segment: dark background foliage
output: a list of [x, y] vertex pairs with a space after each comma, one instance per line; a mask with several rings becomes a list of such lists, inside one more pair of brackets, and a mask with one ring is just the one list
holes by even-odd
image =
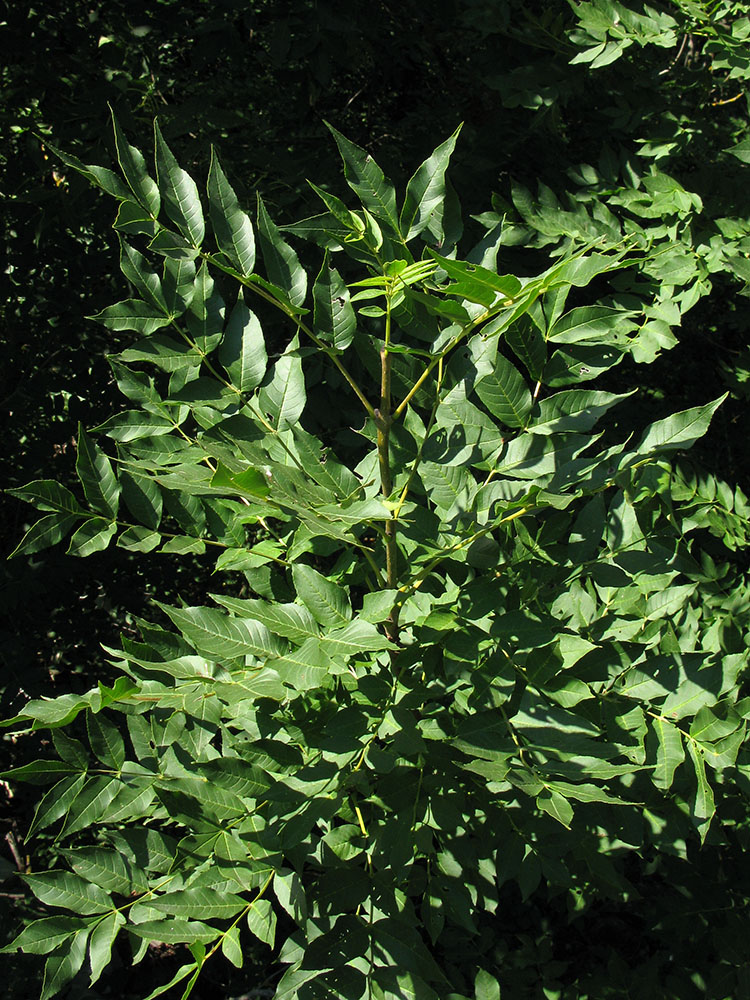
[[[6, 346], [0, 380], [5, 445], [0, 460], [4, 487], [43, 477], [72, 478], [77, 422], [94, 427], [113, 411], [117, 394], [104, 356], [118, 347], [117, 336], [83, 319], [120, 296], [122, 288], [110, 229], [111, 205], [57, 160], [45, 140], [92, 163], [112, 163], [109, 104], [133, 140], [147, 148], [154, 115], [185, 168], [205, 177], [211, 144], [218, 146], [226, 170], [246, 205], [260, 189], [275, 218], [288, 223], [317, 211], [306, 177], [325, 187], [339, 185], [339, 161], [324, 120], [370, 150], [400, 184], [433, 146], [465, 121], [450, 176], [468, 215], [494, 211], [511, 225], [500, 268], [531, 274], [562, 239], [530, 225], [514, 195], [520, 184], [556, 212], [595, 205], [624, 184], [634, 169], [663, 171], [703, 199], [703, 214], [683, 226], [694, 246], [723, 236], [716, 219], [735, 220], [740, 242], [750, 196], [743, 161], [722, 151], [744, 140], [748, 109], [744, 77], [750, 46], [725, 41], [746, 5], [729, 3], [711, 35], [677, 3], [654, 4], [681, 24], [672, 44], [636, 42], [602, 68], [569, 61], [586, 47], [574, 6], [537, 0], [403, 0], [399, 4], [354, 0], [344, 6], [331, 0], [158, 0], [152, 3], [54, 0], [45, 4], [2, 3], [3, 103], [0, 109], [4, 256], [0, 310]], [[116, 548], [80, 562], [55, 549], [2, 565], [1, 684], [5, 716], [29, 696], [85, 688], [99, 676], [99, 646], [146, 611], [150, 595], [197, 597], [208, 588], [210, 564], [164, 556], [147, 564]], [[528, 996], [540, 969], [571, 960], [591, 970], [591, 982], [627, 982], [634, 994], [594, 992], [592, 996], [658, 995], [711, 905], [732, 906], [724, 891], [739, 858], [719, 849], [689, 860], [675, 857], [630, 874], [638, 893], [625, 911], [621, 904], [579, 918], [550, 899], [543, 907], [524, 902], [506, 885], [497, 927], [481, 929], [489, 945], [507, 950], [513, 997]], [[742, 267], [717, 267], [712, 292], [685, 315], [674, 350], [663, 352], [652, 365], [614, 369], [605, 388], [643, 386], [634, 412], [641, 421], [733, 391], [697, 456], [714, 474], [748, 488], [750, 459], [742, 424], [750, 377]], [[5, 497], [0, 517], [3, 551], [11, 552], [31, 514], [25, 506]], [[21, 840], [31, 798], [22, 790], [6, 802], [1, 829]], [[262, 962], [253, 981], [245, 974], [200, 985], [206, 996], [234, 995], [264, 982]], [[101, 986], [101, 995], [140, 995], [149, 973], [135, 969], [129, 982]], [[697, 997], [713, 956], [690, 954]], [[31, 996], [25, 966], [17, 968], [16, 997]], [[150, 962], [165, 970], [174, 956], [156, 952]], [[745, 837], [747, 816], [737, 816], [737, 827]], [[643, 5], [627, 0], [625, 8], [642, 13]]]

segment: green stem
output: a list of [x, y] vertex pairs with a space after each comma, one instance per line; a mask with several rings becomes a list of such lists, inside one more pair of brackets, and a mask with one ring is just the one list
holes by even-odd
[[442, 359], [439, 368], [436, 392], [436, 400], [434, 405], [426, 428], [424, 437], [419, 446], [418, 451], [413, 463], [406, 483], [399, 497], [398, 503], [394, 512], [394, 518], [397, 519], [404, 504], [408, 496], [411, 486], [421, 462], [424, 448], [432, 429], [440, 402], [440, 395], [444, 373]]
[[[391, 373], [392, 359], [389, 350], [391, 339], [391, 295], [387, 291], [386, 302], [385, 340], [381, 353], [381, 388], [379, 409], [375, 413], [377, 432], [377, 446], [383, 499], [387, 501], [390, 497], [393, 487], [391, 474], [389, 449], [390, 429], [392, 421], [391, 404]], [[397, 523], [395, 511], [385, 524], [386, 566], [386, 580], [388, 588], [395, 589], [397, 586], [398, 574]], [[397, 644], [399, 634], [398, 617], [400, 609], [395, 605], [385, 624], [386, 634], [389, 640]]]

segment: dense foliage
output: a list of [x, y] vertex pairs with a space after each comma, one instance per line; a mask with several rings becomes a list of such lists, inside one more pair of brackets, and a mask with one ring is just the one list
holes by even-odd
[[[187, 173], [171, 153], [180, 127], [156, 131], [153, 169], [115, 124], [116, 171], [85, 164], [45, 139], [61, 187], [73, 191], [80, 175], [116, 199], [120, 265], [131, 295], [93, 317], [121, 349], [108, 362], [127, 409], [100, 413], [95, 432], [76, 432], [77, 484], [40, 478], [11, 492], [42, 510], [15, 553], [32, 558], [66, 538], [69, 552], [145, 575], [161, 609], [131, 620], [82, 685], [22, 705], [9, 725], [36, 733], [13, 744], [44, 750], [3, 777], [51, 786], [39, 799], [29, 833], [51, 870], [22, 873], [40, 908], [9, 949], [47, 955], [42, 996], [53, 996], [84, 968], [96, 984], [109, 962], [141, 962], [154, 940], [183, 957], [172, 981], [134, 994], [197, 995], [217, 963], [252, 964], [243, 983], [273, 982], [278, 997], [628, 997], [744, 997], [750, 988], [742, 946], [750, 886], [740, 864], [747, 837], [746, 665], [747, 593], [747, 452], [730, 437], [749, 371], [740, 320], [748, 250], [744, 125], [734, 114], [750, 67], [746, 5], [681, 3], [656, 8], [599, 0], [513, 17], [513, 5], [445, 4], [456, 25], [442, 55], [455, 83], [437, 115], [399, 124], [422, 139], [452, 128], [477, 77], [499, 105], [473, 104], [464, 127], [438, 146], [406, 184], [394, 186], [369, 154], [331, 127], [353, 200], [314, 145], [322, 176], [304, 195], [294, 159], [233, 189], [244, 147], [224, 143], [231, 167], [190, 148]], [[372, 19], [356, 71], [335, 30], [318, 35], [320, 62], [302, 54], [297, 87], [334, 68], [371, 87], [386, 19]], [[246, 209], [254, 185], [306, 219], [283, 227], [258, 194], [253, 223]], [[396, 85], [381, 88], [366, 125], [395, 122]], [[291, 54], [308, 17], [325, 26], [321, 7], [286, 19]], [[685, 456], [716, 416], [703, 466]], [[421, 26], [408, 4], [396, 49]], [[210, 106], [194, 107], [201, 131], [216, 139]], [[438, 58], [423, 37], [421, 72], [429, 80]], [[471, 68], [460, 57], [467, 38], [478, 39]], [[269, 86], [267, 107], [284, 114], [278, 91]], [[497, 70], [500, 39], [513, 56]], [[404, 177], [404, 149], [388, 159]]]

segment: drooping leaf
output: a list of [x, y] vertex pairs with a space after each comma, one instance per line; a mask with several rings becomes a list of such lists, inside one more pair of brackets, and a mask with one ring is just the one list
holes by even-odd
[[86, 928], [76, 932], [72, 939], [50, 955], [45, 964], [44, 977], [40, 1000], [48, 1000], [60, 992], [64, 986], [73, 979], [81, 967], [86, 955], [86, 947], [90, 930]]
[[126, 921], [122, 913], [115, 911], [104, 918], [101, 922], [96, 925], [91, 933], [89, 944], [89, 957], [91, 973], [89, 986], [93, 986], [98, 980], [111, 959], [112, 946], [120, 930]]
[[688, 750], [692, 761], [696, 784], [695, 791], [691, 803], [691, 817], [697, 828], [702, 842], [704, 842], [715, 812], [715, 802], [713, 790], [707, 778], [704, 759], [702, 750], [692, 741], [688, 741]]

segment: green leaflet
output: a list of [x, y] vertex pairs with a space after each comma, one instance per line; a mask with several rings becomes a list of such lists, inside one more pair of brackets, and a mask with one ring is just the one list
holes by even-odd
[[150, 920], [128, 925], [128, 932], [147, 941], [158, 941], [166, 944], [193, 943], [209, 943], [215, 940], [220, 932], [202, 921], [188, 920], [180, 918], [166, 918], [162, 920]]
[[203, 241], [205, 230], [202, 208], [196, 184], [192, 179], [178, 164], [163, 138], [157, 121], [154, 121], [156, 156], [157, 180], [166, 213], [193, 247], [199, 247]]
[[446, 194], [445, 174], [461, 128], [460, 125], [449, 138], [434, 150], [430, 157], [420, 166], [408, 183], [404, 201], [399, 220], [399, 227], [404, 238], [407, 242], [426, 228], [432, 215], [441, 207]]
[[99, 913], [109, 910], [112, 906], [111, 900], [105, 891], [70, 872], [58, 871], [35, 875], [25, 875], [24, 880], [38, 899], [47, 904], [71, 910], [84, 915]]
[[505, 340], [518, 359], [525, 365], [531, 377], [537, 381], [541, 380], [547, 357], [547, 349], [544, 336], [537, 326], [526, 317], [521, 317], [514, 325], [505, 332]]
[[346, 138], [329, 124], [326, 123], [336, 142], [344, 164], [345, 178], [352, 190], [357, 194], [365, 208], [381, 221], [386, 223], [393, 234], [398, 234], [400, 230], [396, 202], [396, 195], [392, 183], [384, 176], [383, 172], [371, 156], [360, 147]]
[[72, 168], [85, 177], [88, 181], [118, 200], [123, 201], [131, 197], [128, 189], [114, 172], [100, 166], [82, 163], [78, 158], [61, 150], [51, 143], [47, 141], [45, 144], [63, 163]]
[[[126, 241], [120, 238], [120, 267], [125, 277], [133, 284], [140, 295], [164, 314], [168, 314], [168, 310], [158, 275], [150, 270], [144, 257]], [[108, 322], [111, 328], [115, 328]]]
[[100, 713], [96, 714], [88, 713], [86, 720], [89, 739], [94, 753], [102, 763], [115, 769], [121, 769], [125, 759], [125, 748], [123, 740], [118, 731], [106, 717]]
[[179, 342], [166, 335], [157, 335], [146, 340], [138, 342], [133, 348], [126, 349], [118, 356], [121, 361], [127, 362], [148, 361], [152, 362], [165, 371], [171, 372], [186, 368], [190, 369], [200, 365], [201, 356], [193, 347], [183, 342]]
[[269, 901], [264, 899], [258, 899], [247, 914], [247, 924], [250, 931], [263, 942], [272, 947], [274, 946], [276, 929], [276, 916]]
[[212, 595], [213, 599], [239, 615], [257, 620], [275, 634], [300, 643], [319, 634], [319, 629], [313, 616], [307, 608], [297, 604], [282, 604], [256, 600], [246, 600], [218, 595]]
[[122, 498], [131, 515], [142, 524], [149, 528], [155, 529], [159, 526], [163, 508], [162, 492], [156, 482], [149, 477], [122, 469], [119, 476], [122, 493]]
[[11, 553], [11, 557], [19, 555], [35, 553], [58, 543], [68, 534], [80, 518], [76, 515], [57, 513], [47, 515], [38, 521], [28, 530], [15, 550]]
[[577, 308], [565, 314], [552, 325], [547, 334], [547, 342], [554, 343], [574, 344], [594, 340], [601, 344], [606, 344], [611, 340], [616, 343], [622, 340], [623, 334], [628, 332], [635, 324], [627, 322], [631, 314], [623, 310], [604, 306]]
[[159, 225], [148, 210], [140, 204], [131, 200], [121, 202], [113, 227], [117, 232], [135, 236], [143, 235], [154, 240]]
[[474, 986], [474, 994], [475, 1000], [500, 1000], [501, 996], [500, 985], [494, 977], [484, 970], [480, 970], [476, 976]]
[[638, 447], [638, 454], [644, 454], [673, 450], [677, 448], [688, 448], [706, 433], [714, 413], [726, 398], [726, 394], [705, 405], [684, 410], [669, 417], [652, 423], [644, 432]]
[[258, 192], [258, 232], [261, 250], [270, 282], [284, 290], [293, 306], [301, 306], [305, 299], [307, 287], [307, 274], [301, 266], [296, 252], [283, 240], [277, 227], [272, 221]]
[[121, 131], [113, 112], [112, 118], [113, 129], [118, 161], [126, 181], [138, 201], [153, 219], [158, 216], [160, 207], [160, 199], [159, 190], [156, 184], [148, 174], [144, 158], [138, 149], [130, 145]]
[[306, 400], [305, 381], [300, 357], [294, 341], [287, 350], [274, 364], [271, 381], [262, 387], [259, 393], [258, 402], [261, 409], [276, 430], [280, 431], [285, 430], [295, 425], [304, 408]]
[[249, 619], [237, 619], [210, 608], [195, 607], [181, 609], [160, 605], [189, 642], [202, 654], [219, 659], [233, 659], [250, 655], [263, 657], [280, 655], [284, 647], [278, 640], [274, 639], [266, 627]]
[[550, 815], [565, 827], [569, 828], [573, 819], [573, 809], [568, 800], [556, 790], [551, 788], [545, 788], [536, 796], [536, 802], [540, 809]]
[[658, 741], [658, 747], [656, 763], [653, 774], [654, 785], [666, 791], [671, 787], [675, 770], [682, 762], [685, 756], [682, 739], [679, 729], [673, 724], [662, 718], [652, 719], [652, 725]]
[[163, 266], [162, 288], [170, 315], [174, 317], [182, 315], [189, 306], [196, 289], [196, 268], [192, 259], [166, 259]]
[[81, 513], [82, 509], [71, 492], [66, 488], [51, 480], [36, 480], [21, 488], [12, 489], [7, 492], [34, 505], [37, 509], [69, 514], [76, 514]]
[[343, 351], [350, 345], [355, 334], [357, 323], [355, 314], [350, 302], [350, 292], [336, 270], [331, 268], [326, 258], [313, 288], [314, 312], [314, 322], [318, 334], [325, 342], [330, 342], [336, 350]]
[[150, 905], [156, 909], [178, 918], [231, 918], [241, 911], [245, 905], [244, 899], [234, 894], [207, 889], [195, 888], [175, 891], [155, 898]]
[[73, 535], [66, 554], [84, 557], [107, 548], [117, 529], [116, 523], [109, 521], [105, 518], [99, 517], [93, 517], [83, 522]]
[[528, 430], [536, 434], [547, 434], [565, 432], [574, 432], [579, 433], [591, 430], [599, 419], [613, 406], [632, 395], [632, 392], [619, 395], [591, 390], [581, 390], [574, 389], [562, 391], [544, 399], [534, 408]]
[[697, 828], [702, 842], [704, 841], [715, 812], [715, 802], [713, 790], [707, 779], [705, 765], [702, 751], [693, 742], [688, 742], [688, 750], [694, 770], [696, 784], [691, 803], [691, 817]]
[[450, 260], [430, 251], [430, 254], [452, 281], [446, 288], [446, 293], [489, 307], [495, 304], [509, 302], [521, 291], [521, 284], [516, 277], [509, 275], [502, 276], [475, 264]]
[[44, 978], [40, 1000], [47, 1000], [58, 993], [66, 984], [72, 980], [81, 967], [86, 955], [86, 948], [89, 932], [87, 928], [76, 932], [72, 939], [57, 951], [52, 953], [45, 963]]
[[120, 930], [126, 922], [124, 916], [117, 911], [108, 915], [93, 928], [89, 943], [89, 960], [91, 969], [90, 986], [98, 981], [102, 973], [110, 961], [113, 944]]
[[109, 848], [82, 848], [66, 852], [66, 856], [77, 874], [106, 891], [127, 895], [134, 891], [144, 892], [148, 888], [145, 873], [134, 867], [120, 854], [114, 852]]
[[35, 920], [28, 924], [12, 942], [1, 949], [3, 953], [15, 953], [20, 949], [27, 953], [40, 954], [47, 954], [71, 938], [86, 925], [81, 918], [60, 915]]
[[258, 318], [248, 309], [241, 290], [237, 301], [230, 315], [219, 351], [219, 358], [226, 369], [232, 383], [240, 392], [245, 393], [255, 389], [261, 382], [266, 372], [267, 358], [264, 336]]
[[108, 328], [115, 331], [130, 330], [148, 335], [170, 324], [170, 318], [161, 306], [135, 299], [127, 299], [106, 308], [91, 318], [101, 323]]
[[499, 354], [492, 374], [482, 379], [475, 385], [474, 390], [491, 414], [508, 427], [520, 427], [524, 425], [532, 406], [532, 397], [525, 381], [515, 367], [501, 355]]
[[252, 273], [255, 263], [255, 242], [253, 229], [249, 218], [241, 209], [235, 193], [228, 181], [220, 165], [216, 152], [213, 148], [207, 187], [210, 219], [219, 249], [225, 254], [242, 275], [248, 275]]
[[76, 469], [87, 500], [94, 509], [110, 517], [115, 517], [118, 511], [120, 488], [108, 457], [88, 436], [79, 425], [78, 438], [78, 453]]
[[351, 607], [343, 590], [310, 567], [298, 562], [293, 568], [294, 586], [300, 598], [316, 620], [322, 625], [330, 627], [345, 626], [351, 617]]
[[219, 343], [224, 325], [224, 301], [216, 289], [207, 264], [204, 262], [199, 269], [195, 281], [195, 288], [185, 317], [188, 330], [192, 339], [199, 349], [208, 353]]

